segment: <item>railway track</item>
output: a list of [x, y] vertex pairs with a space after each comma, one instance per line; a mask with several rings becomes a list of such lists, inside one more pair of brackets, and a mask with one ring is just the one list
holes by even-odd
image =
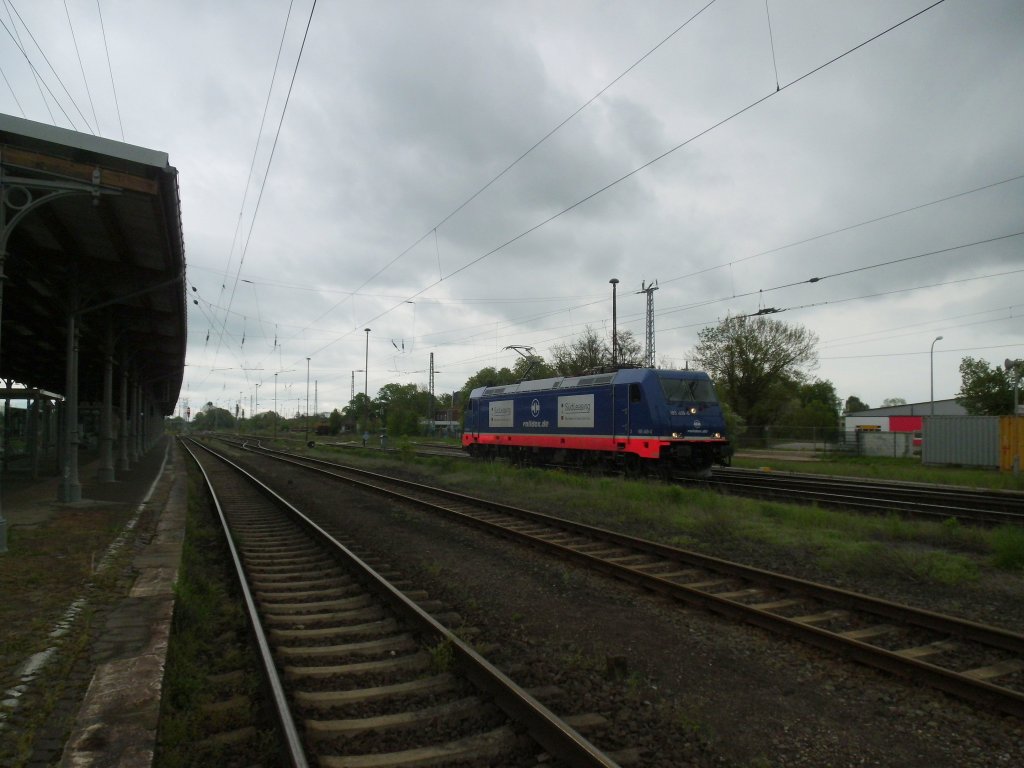
[[546, 515], [308, 457], [294, 456], [249, 445], [246, 449], [408, 502], [485, 530], [555, 554], [689, 604], [695, 604], [718, 613], [797, 638], [827, 650], [1019, 717], [1024, 717], [1024, 635], [851, 592], [687, 551]]
[[[940, 520], [953, 519], [983, 525], [1024, 525], [1024, 492], [980, 490], [959, 487], [843, 478], [809, 474], [781, 473], [730, 467], [714, 467], [710, 478], [675, 477], [672, 481], [686, 485], [702, 485], [728, 494], [798, 503], [808, 503], [875, 514], [894, 511], [920, 518]], [[435, 444], [424, 444], [416, 448], [416, 455], [469, 458], [461, 448]], [[332, 447], [361, 447], [356, 444], [328, 444]]]
[[413, 600], [427, 600], [412, 584], [393, 584], [301, 512], [227, 458], [191, 440], [185, 444], [202, 471], [228, 534], [229, 544], [292, 765], [331, 768], [385, 768], [403, 766], [482, 765], [534, 766], [540, 764], [583, 768], [612, 767], [618, 765], [462, 641]]
[[[941, 520], [955, 518], [959, 520], [988, 525], [1024, 525], [1024, 494], [1018, 492], [977, 490], [957, 487], [841, 478], [803, 474], [778, 473], [749, 469], [715, 467], [711, 478], [700, 482], [724, 493], [795, 502], [814, 503], [826, 506], [874, 512], [897, 511], [915, 516]], [[680, 482], [696, 482], [680, 478]]]

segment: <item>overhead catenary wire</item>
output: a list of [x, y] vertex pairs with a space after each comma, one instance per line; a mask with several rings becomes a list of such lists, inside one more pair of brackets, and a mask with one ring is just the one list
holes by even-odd
[[587, 202], [690, 144], [696, 140], [728, 123], [787, 89], [799, 83], [874, 41], [943, 3], [946, 0], [938, 0], [931, 5], [902, 20], [833, 58], [798, 77], [780, 89], [757, 99], [726, 117], [616, 179], [567, 207], [493, 249], [477, 257], [448, 275], [449, 278], [467, 269]]
[[[260, 206], [268, 181], [282, 128], [307, 40], [310, 27], [316, 7], [316, 0], [313, 0], [309, 15], [287, 92], [267, 164], [267, 168], [262, 181], [250, 224], [241, 252], [230, 299], [228, 303], [228, 309], [232, 306], [237, 286], [254, 227], [257, 219]], [[217, 346], [219, 353], [220, 339]], [[222, 329], [221, 339], [224, 334]]]
[[[33, 42], [70, 102], [86, 126], [90, 133], [96, 133], [92, 126], [65, 85], [40, 44], [39, 44], [31, 30], [22, 18], [12, 0], [5, 0]], [[79, 130], [44, 80], [44, 84], [56, 103], [75, 131]], [[23, 54], [31, 66], [35, 69], [26, 51], [21, 48]]]
[[[923, 326], [928, 326], [940, 322], [944, 323], [953, 320], [957, 320], [991, 313], [1010, 311], [1012, 316], [1012, 311], [1019, 304], [1011, 304], [1006, 306], [968, 313], [913, 323], [901, 326], [828, 339], [821, 342], [822, 346], [846, 346], [851, 344], [868, 343], [873, 343], [873, 339], [865, 339], [866, 336], [873, 336], [897, 330], [905, 330], [909, 328], [915, 328], [919, 329]], [[1007, 318], [999, 317], [966, 325], [979, 324], [989, 322], [995, 322]]]
[[[431, 228], [436, 235], [436, 230], [452, 218], [550, 138], [644, 61], [714, 4], [718, 0], [710, 0], [690, 17], [603, 87], [593, 96], [549, 131], [496, 175], [465, 200], [439, 222]], [[375, 273], [365, 282], [364, 286], [381, 274], [426, 238], [431, 232], [426, 232], [412, 245]]]
[[[585, 196], [493, 248], [472, 259], [443, 277], [447, 280], [467, 270], [600, 195], [710, 133], [796, 85], [812, 77], [859, 50], [943, 4], [945, 0], [936, 1], [895, 23], [821, 64], [800, 75], [780, 88], [756, 99], [732, 113]], [[368, 325], [391, 313], [405, 302], [400, 302], [365, 320], [364, 324]], [[440, 279], [422, 287], [405, 300], [415, 299], [440, 283]], [[352, 334], [355, 330], [350, 330], [330, 343], [315, 350], [314, 355]]]
[[21, 40], [20, 34], [12, 16], [8, 0], [4, 0], [4, 7], [7, 12], [10, 27], [0, 19], [0, 23], [11, 38], [14, 43], [16, 48], [20, 51], [28, 64], [38, 91], [49, 116], [51, 124], [57, 124], [52, 110], [43, 90], [44, 83], [42, 79], [29, 58]]
[[771, 48], [772, 60], [776, 83], [776, 91], [780, 90], [780, 86], [773, 34], [771, 23], [771, 19], [769, 7], [769, 0], [765, 0], [765, 6], [769, 38]]
[[117, 117], [122, 142], [126, 140], [120, 111], [118, 102], [116, 89], [110, 57], [109, 46], [107, 40], [100, 2], [100, 0], [97, 0], [97, 9], [108, 69]]
[[766, 255], [813, 242], [820, 239], [852, 230], [956, 199], [1023, 179], [1024, 174], [1018, 174], [1011, 177], [905, 208], [879, 216], [808, 237], [734, 260], [661, 281], [663, 285], [703, 274], [708, 272], [746, 262]]
[[294, 0], [290, 0], [272, 73], [271, 80], [267, 90], [267, 96], [257, 133], [257, 137], [245, 183], [237, 220], [222, 279], [222, 294], [225, 289], [235, 249], [242, 227], [244, 212], [253, 175], [267, 115], [286, 38]]
[[[911, 351], [890, 353], [877, 353], [857, 355], [835, 356], [829, 356], [819, 357], [819, 360], [836, 360], [882, 358], [896, 357], [922, 356], [931, 354], [927, 350], [921, 351], [915, 350]], [[976, 352], [995, 349], [1024, 348], [1021, 343], [1013, 343], [1009, 344], [990, 345], [949, 349], [941, 349], [938, 353], [942, 354]]]
[[[529, 303], [592, 299], [583, 303], [548, 312], [515, 318], [506, 323], [506, 327], [515, 327], [547, 317], [600, 304], [605, 297], [603, 293], [580, 296], [557, 296], [506, 298], [502, 297], [442, 299], [421, 296], [417, 301], [445, 305], [457, 305], [511, 303]], [[798, 245], [809, 243], [838, 233], [956, 199], [1018, 180], [1024, 179], [1024, 173], [1012, 177], [904, 208], [874, 218], [808, 237], [719, 265], [729, 266]], [[352, 296], [353, 290], [333, 290], [318, 286], [307, 286], [278, 282], [253, 276], [246, 282], [287, 289], [323, 293], [338, 293]], [[311, 330], [329, 333], [327, 328], [315, 328], [310, 325], [281, 324], [285, 327], [302, 331]], [[681, 307], [667, 307], [656, 314], [660, 316], [697, 307], [689, 304]], [[364, 294], [363, 296], [403, 301], [403, 297], [384, 294]], [[736, 295], [734, 285], [731, 296], [714, 299], [713, 303], [741, 297], [750, 294]], [[421, 337], [421, 341], [432, 336], [451, 334], [451, 328]], [[217, 271], [212, 269], [192, 264], [191, 269]], [[712, 267], [687, 276], [694, 276], [720, 267]], [[225, 307], [218, 307], [211, 304], [211, 308], [225, 312]], [[673, 282], [682, 278], [673, 278], [665, 282]], [[242, 318], [242, 313], [230, 313]], [[960, 281], [953, 281], [942, 285], [954, 284]]]
[[22, 117], [26, 117], [24, 109], [21, 104], [2, 67], [0, 67], [0, 77], [2, 77], [12, 97], [17, 105]]
[[97, 134], [102, 135], [99, 124], [98, 118], [86, 75], [72, 21], [67, 4], [67, 0], [63, 0], [65, 10], [69, 28], [81, 74], [84, 87], [85, 87]]
[[813, 277], [765, 289], [758, 289], [763, 292], [778, 290], [805, 284], [811, 284], [835, 277], [844, 276], [918, 259], [947, 253], [964, 248], [1006, 240], [1024, 235], [1024, 230], [1015, 232], [936, 250], [862, 266]]
[[[916, 291], [967, 283], [975, 281], [1009, 276], [1024, 273], [1024, 268], [1003, 272], [939, 282], [923, 285], [900, 288], [843, 298], [827, 300], [781, 309], [777, 311], [794, 311], [869, 299], [878, 298]], [[711, 321], [702, 321], [670, 328], [664, 330], [669, 331], [709, 325]], [[729, 296], [707, 303], [710, 304], [730, 300]], [[682, 309], [689, 309], [695, 308], [699, 305], [693, 305]], [[701, 304], [698, 306], [705, 306], [708, 304]], [[683, 310], [670, 310], [674, 312]]]
[[[413, 250], [433, 233], [437, 245], [437, 229], [450, 220], [561, 129], [667, 42], [685, 28], [718, 0], [711, 0], [603, 87], [593, 96], [555, 126], [496, 175], [473, 193], [453, 210], [410, 245], [365, 280], [356, 290], [353, 295], [357, 294], [367, 285]], [[312, 323], [318, 322], [342, 304], [344, 299], [333, 305], [323, 313], [314, 319]], [[439, 273], [438, 284], [446, 278], [441, 272], [439, 248], [437, 249]]]

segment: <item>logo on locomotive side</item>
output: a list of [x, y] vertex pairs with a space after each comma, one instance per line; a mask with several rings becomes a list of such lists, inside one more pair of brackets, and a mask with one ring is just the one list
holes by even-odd
[[531, 415], [535, 418], [539, 416], [541, 409], [541, 407], [538, 399], [534, 398], [531, 404]]
[[595, 428], [595, 411], [594, 394], [583, 395], [563, 396], [558, 398], [557, 404], [558, 414], [558, 428]]
[[490, 427], [494, 427], [509, 428], [513, 426], [513, 401], [507, 400], [505, 401], [495, 401], [488, 403], [488, 423]]

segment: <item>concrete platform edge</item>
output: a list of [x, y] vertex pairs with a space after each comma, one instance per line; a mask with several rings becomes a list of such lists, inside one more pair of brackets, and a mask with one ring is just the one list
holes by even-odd
[[164, 470], [154, 485], [153, 493], [143, 505], [155, 508], [157, 516], [154, 537], [135, 554], [133, 565], [138, 574], [119, 611], [119, 618], [147, 628], [145, 639], [129, 652], [98, 666], [91, 680], [64, 749], [60, 765], [70, 768], [97, 768], [101, 766], [150, 767], [154, 757], [164, 671], [174, 605], [174, 588], [181, 559], [188, 499], [187, 472], [177, 447], [172, 445]]

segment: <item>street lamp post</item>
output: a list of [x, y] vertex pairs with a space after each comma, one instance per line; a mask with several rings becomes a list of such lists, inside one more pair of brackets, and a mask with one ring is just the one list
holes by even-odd
[[613, 291], [613, 316], [611, 361], [613, 370], [617, 367], [617, 312], [616, 301], [617, 285], [620, 281], [616, 278], [613, 278], [608, 281], [612, 285]]
[[278, 410], [277, 405], [277, 378], [278, 374], [276, 371], [274, 374], [274, 411], [273, 434], [274, 441], [276, 440], [277, 432]]
[[253, 413], [254, 419], [257, 414], [258, 416], [258, 391], [260, 383], [255, 384], [255, 405]]
[[940, 335], [933, 340], [930, 351], [930, 415], [934, 416], [934, 348], [936, 341], [943, 340], [943, 336]]

